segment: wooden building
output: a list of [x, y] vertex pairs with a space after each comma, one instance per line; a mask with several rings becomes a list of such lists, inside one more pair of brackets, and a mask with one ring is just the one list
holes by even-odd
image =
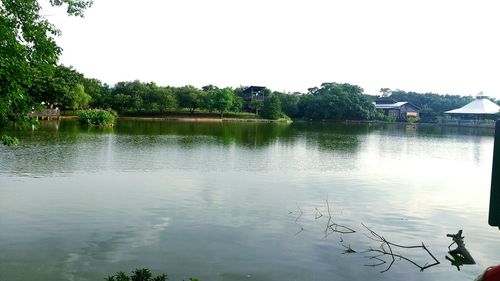
[[408, 102], [397, 102], [391, 99], [380, 99], [373, 103], [377, 109], [382, 110], [386, 116], [390, 116], [394, 117], [398, 120], [405, 120], [409, 117], [419, 117], [420, 112], [420, 108]]
[[255, 100], [264, 101], [266, 97], [265, 98], [266, 87], [260, 86], [250, 86], [243, 91], [241, 95], [243, 99], [243, 109], [247, 111], [248, 111], [252, 110], [251, 103]]

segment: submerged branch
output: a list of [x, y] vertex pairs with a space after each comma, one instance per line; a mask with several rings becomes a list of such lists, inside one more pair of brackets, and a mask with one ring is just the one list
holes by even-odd
[[[424, 244], [420, 245], [413, 245], [407, 246], [394, 243], [389, 241], [384, 237], [374, 231], [368, 227], [366, 225], [362, 224], [369, 232], [371, 236], [364, 235], [373, 240], [381, 243], [379, 249], [370, 248], [364, 252], [366, 253], [373, 252], [380, 254], [368, 257], [371, 259], [376, 259], [380, 261], [383, 260], [383, 263], [371, 264], [365, 266], [379, 266], [384, 264], [387, 262], [381, 258], [385, 256], [390, 256], [391, 261], [387, 268], [381, 271], [381, 273], [388, 271], [394, 263], [396, 257], [400, 259], [404, 260], [412, 264], [417, 267], [422, 271], [433, 266], [440, 264], [440, 263]], [[426, 263], [423, 265], [418, 264], [417, 262], [407, 257], [393, 251], [393, 247], [395, 248], [410, 249], [423, 249], [432, 259], [434, 263]]]
[[[364, 265], [374, 267], [387, 265], [380, 273], [388, 272], [396, 262], [403, 260], [409, 263], [423, 271], [428, 268], [441, 264], [422, 241], [421, 245], [402, 245], [388, 240], [383, 236], [362, 223], [360, 224], [368, 231], [362, 234], [369, 239], [378, 243], [379, 247], [370, 247], [363, 251], [359, 252], [353, 249], [350, 244], [344, 244], [343, 234], [352, 234], [358, 232], [352, 227], [335, 223], [329, 201], [327, 198], [326, 203], [326, 211], [322, 212], [317, 208], [315, 208], [314, 221], [324, 217], [326, 218], [326, 224], [324, 230], [324, 239], [327, 239], [330, 234], [339, 233], [339, 243], [344, 249], [342, 254], [363, 253], [369, 253], [368, 259], [374, 262]], [[432, 261], [422, 264], [407, 256], [397, 251], [402, 249], [410, 250], [419, 249], [425, 251]], [[299, 225], [299, 230], [294, 234], [297, 235], [306, 230], [299, 222], [305, 213], [303, 211], [297, 203], [297, 207], [299, 211], [298, 215], [295, 219], [295, 224]], [[463, 241], [459, 240], [453, 242], [463, 246]], [[459, 232], [458, 237], [461, 237]], [[291, 214], [294, 212], [288, 212]]]

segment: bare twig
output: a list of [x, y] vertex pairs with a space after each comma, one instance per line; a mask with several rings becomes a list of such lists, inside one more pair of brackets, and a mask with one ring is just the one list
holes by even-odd
[[[357, 232], [353, 229], [349, 227], [332, 222], [333, 218], [331, 214], [330, 207], [328, 199], [326, 201], [328, 216], [328, 220], [325, 229], [325, 234], [324, 239], [326, 239], [327, 238], [329, 234], [335, 233], [348, 234]], [[331, 230], [331, 232], [328, 231]]]
[[341, 254], [358, 253], [353, 249], [352, 249], [350, 244], [347, 246], [344, 245], [344, 244], [340, 244], [345, 248], [347, 249]]
[[[381, 273], [388, 271], [394, 263], [396, 258], [407, 261], [417, 267], [422, 271], [430, 267], [440, 264], [440, 263], [424, 244], [420, 245], [415, 245], [407, 246], [394, 243], [391, 242], [368, 227], [366, 225], [362, 224], [369, 232], [371, 236], [365, 235], [372, 240], [376, 241], [381, 243], [379, 249], [370, 248], [364, 252], [374, 252], [379, 253], [378, 255], [370, 256], [369, 259], [383, 260], [383, 263], [371, 264], [366, 266], [379, 266], [384, 264], [387, 262], [381, 258], [385, 256], [390, 256], [391, 260], [389, 264], [386, 269], [382, 270]], [[397, 248], [408, 249], [414, 249], [419, 248], [424, 250], [432, 258], [434, 262], [430, 264], [428, 263], [421, 265], [411, 259], [393, 251], [393, 247]]]
[[297, 222], [300, 220], [299, 219], [303, 216], [303, 212], [299, 205], [297, 203], [297, 208], [298, 208], [300, 212], [299, 216], [295, 219], [295, 223], [300, 227], [299, 231], [295, 233], [295, 236], [299, 234], [305, 230], [301, 224]]
[[323, 214], [316, 208], [315, 207], [316, 212], [315, 215], [315, 219], [319, 219], [319, 218], [323, 217]]

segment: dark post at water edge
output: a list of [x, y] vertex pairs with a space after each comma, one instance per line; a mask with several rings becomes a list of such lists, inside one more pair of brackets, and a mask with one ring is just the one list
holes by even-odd
[[490, 200], [489, 219], [489, 224], [492, 226], [498, 226], [500, 229], [500, 120], [496, 121], [495, 132], [494, 146], [493, 157], [492, 174], [491, 187]]

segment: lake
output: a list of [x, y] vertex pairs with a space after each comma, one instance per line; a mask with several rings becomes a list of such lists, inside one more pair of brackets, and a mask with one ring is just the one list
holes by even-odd
[[[201, 281], [224, 280], [474, 280], [486, 267], [500, 263], [500, 230], [487, 225], [493, 146], [493, 129], [415, 127], [395, 124], [383, 125], [326, 123], [263, 124], [255, 123], [199, 123], [156, 121], [120, 121], [114, 129], [82, 129], [73, 121], [43, 121], [39, 130], [15, 132], [21, 140], [21, 145], [9, 147], [0, 146], [0, 280], [99, 280], [118, 271], [129, 272], [138, 267], [148, 267], [155, 273], [167, 273], [171, 281], [198, 277]], [[425, 245], [441, 263], [423, 271], [406, 261], [397, 259], [385, 274], [391, 260], [389, 255], [380, 257], [386, 264], [368, 266], [383, 262], [370, 257], [378, 253], [363, 251], [381, 248], [364, 225], [391, 242], [403, 245]], [[477, 264], [461, 266], [460, 271], [445, 259], [451, 239], [445, 234], [455, 233], [462, 228], [466, 246]], [[422, 265], [434, 262], [423, 249], [405, 249], [393, 247], [394, 251]], [[357, 253], [344, 253], [349, 247]]]

